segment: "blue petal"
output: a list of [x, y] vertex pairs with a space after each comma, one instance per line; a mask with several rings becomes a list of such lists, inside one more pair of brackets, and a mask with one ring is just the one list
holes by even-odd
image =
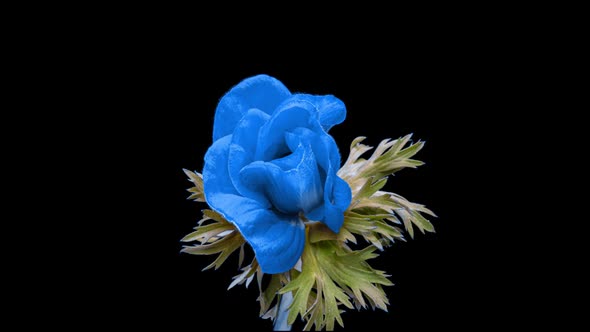
[[228, 156], [232, 135], [228, 135], [215, 142], [206, 153], [203, 174], [205, 197], [210, 207], [224, 216], [227, 220], [235, 225], [246, 240], [252, 247], [263, 272], [268, 273], [282, 273], [292, 268], [302, 254], [305, 240], [304, 226], [297, 216], [289, 217], [267, 210], [260, 202], [246, 197], [240, 196], [231, 181], [228, 170]]
[[289, 100], [279, 106], [271, 118], [260, 130], [258, 140], [258, 147], [255, 160], [270, 161], [289, 152], [289, 149], [285, 141], [285, 132], [292, 130], [298, 127], [304, 127], [309, 128], [315, 131], [323, 131], [319, 125], [317, 109], [311, 103], [301, 100]]
[[238, 194], [228, 174], [228, 153], [230, 144], [232, 139], [232, 135], [228, 135], [214, 142], [205, 155], [205, 160], [203, 172], [204, 188], [205, 197], [208, 202], [208, 196], [214, 193]]
[[257, 261], [260, 265], [262, 272], [272, 274], [285, 272], [293, 268], [301, 256], [304, 248], [305, 240], [305, 226], [298, 216], [289, 216], [282, 215], [266, 210], [259, 209], [250, 213], [244, 213], [239, 219], [241, 224], [252, 225], [256, 225], [247, 230], [236, 223], [241, 232], [254, 249]]
[[276, 209], [282, 213], [296, 215], [301, 211], [306, 212], [316, 208], [323, 200], [323, 188], [316, 160], [309, 145], [299, 145], [292, 155], [270, 162], [257, 161], [243, 168], [240, 174], [243, 184], [256, 191], [264, 193]]
[[257, 109], [250, 109], [237, 125], [234, 132], [229, 151], [228, 168], [231, 180], [237, 191], [242, 195], [256, 200], [268, 208], [270, 204], [264, 195], [257, 191], [252, 191], [242, 184], [239, 173], [243, 167], [254, 161], [254, 157], [256, 152], [258, 135], [259, 129], [270, 119], [269, 115]]
[[256, 108], [268, 114], [272, 114], [278, 105], [291, 95], [289, 91], [281, 82], [276, 79], [266, 75], [258, 75], [244, 80], [234, 87], [222, 97], [217, 107], [215, 115], [213, 133], [213, 142], [227, 135], [232, 133], [238, 122], [250, 108]]
[[292, 149], [300, 144], [307, 144], [311, 145], [315, 156], [321, 168], [326, 172], [328, 171], [330, 165], [334, 165], [334, 167], [340, 167], [340, 154], [336, 143], [332, 137], [323, 132], [318, 133], [317, 131], [313, 131], [307, 128], [298, 127], [291, 131], [286, 133], [285, 138], [286, 144]]
[[286, 134], [286, 142], [289, 147], [306, 142], [311, 145], [318, 164], [325, 175], [321, 177], [321, 181], [325, 181], [324, 194], [324, 204], [310, 211], [306, 211], [306, 215], [309, 219], [323, 222], [334, 232], [338, 233], [343, 223], [343, 214], [350, 204], [352, 197], [351, 191], [349, 185], [343, 180], [337, 176], [336, 171], [340, 166], [340, 155], [336, 144], [332, 137], [324, 133], [319, 134], [306, 128], [297, 128]]
[[305, 100], [313, 104], [317, 109], [319, 113], [319, 120], [326, 133], [335, 125], [342, 123], [346, 117], [346, 108], [344, 103], [339, 99], [332, 95], [324, 95], [320, 96], [305, 94], [296, 94], [291, 97], [293, 99]]
[[326, 182], [326, 186], [324, 192], [324, 208], [323, 212], [324, 216], [322, 222], [327, 225], [330, 229], [338, 234], [344, 220], [344, 213], [350, 204], [352, 197], [351, 190], [347, 182], [338, 177], [333, 169], [330, 169]]

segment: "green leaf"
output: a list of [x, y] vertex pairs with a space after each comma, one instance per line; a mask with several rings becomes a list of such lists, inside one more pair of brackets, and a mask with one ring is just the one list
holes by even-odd
[[227, 231], [234, 231], [235, 227], [231, 224], [227, 223], [218, 223], [209, 224], [205, 226], [198, 226], [195, 231], [185, 236], [181, 241], [186, 242], [198, 241], [202, 243], [208, 242], [211, 238], [220, 234]]
[[411, 135], [407, 135], [394, 141], [383, 140], [375, 150], [369, 159], [364, 159], [360, 157], [373, 148], [360, 143], [366, 138], [364, 137], [359, 137], [353, 141], [348, 159], [338, 172], [339, 176], [349, 183], [353, 192], [353, 197], [358, 192], [368, 179], [372, 178], [377, 179], [381, 179], [397, 172], [404, 168], [414, 168], [424, 164], [420, 161], [410, 159], [424, 146], [424, 142], [418, 142], [409, 146], [404, 148], [410, 141]]
[[185, 246], [181, 251], [186, 253], [198, 255], [207, 255], [219, 253], [219, 255], [214, 262], [203, 269], [204, 271], [213, 267], [217, 270], [229, 256], [232, 253], [241, 246], [243, 245], [245, 241], [241, 235], [237, 232], [233, 232], [230, 234], [220, 238], [216, 241], [210, 244], [190, 246]]
[[330, 230], [324, 223], [315, 222], [307, 225], [310, 230], [308, 234], [310, 243], [315, 243], [320, 241], [331, 240], [337, 240], [339, 235]]
[[367, 303], [366, 299], [376, 307], [385, 310], [388, 300], [383, 290], [375, 285], [392, 285], [383, 271], [374, 270], [366, 261], [377, 256], [373, 252], [376, 248], [371, 246], [359, 251], [351, 250], [336, 240], [327, 240], [311, 243], [309, 235], [302, 257], [302, 272], [293, 277], [292, 281], [280, 290], [280, 295], [292, 291], [294, 297], [288, 317], [289, 324], [293, 324], [298, 315], [308, 321], [303, 330], [309, 330], [314, 324], [318, 330], [324, 327], [328, 330], [333, 330], [336, 321], [340, 326], [344, 326], [340, 313], [340, 305], [350, 309], [354, 308], [350, 299], [357, 303], [357, 307], [366, 307]]
[[194, 200], [200, 202], [205, 202], [202, 174], [195, 172], [190, 171], [186, 169], [183, 169], [184, 173], [188, 176], [189, 180], [195, 185], [187, 190], [192, 193], [188, 198], [189, 199]]
[[[260, 294], [258, 300], [260, 303], [260, 315], [261, 317], [268, 313], [271, 309], [272, 302], [278, 297], [278, 291], [282, 288], [284, 284], [281, 279], [281, 275], [279, 274], [270, 275], [270, 281], [264, 291], [262, 289], [262, 280], [263, 274], [259, 268], [258, 271], [258, 282]], [[280, 303], [280, 299], [277, 299], [276, 303]], [[273, 319], [274, 317], [268, 317]]]
[[246, 287], [248, 287], [250, 283], [253, 279], [259, 267], [259, 266], [255, 257], [251, 264], [241, 269], [242, 273], [238, 275], [233, 277], [232, 279], [234, 279], [230, 285], [229, 284], [228, 290], [232, 288], [236, 285], [246, 283]]
[[[196, 241], [201, 243], [191, 246], [184, 246], [181, 252], [197, 255], [203, 255], [220, 254], [213, 263], [204, 268], [204, 271], [213, 267], [217, 270], [233, 252], [245, 244], [245, 240], [241, 235], [234, 225], [225, 220], [220, 214], [212, 210], [203, 210], [204, 217], [195, 228], [196, 230], [184, 237], [181, 241], [188, 242]], [[204, 225], [204, 221], [212, 221], [211, 223]]]

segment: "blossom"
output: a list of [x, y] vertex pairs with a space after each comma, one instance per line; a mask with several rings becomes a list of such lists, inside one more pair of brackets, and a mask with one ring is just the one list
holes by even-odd
[[[184, 170], [192, 184], [189, 199], [208, 203], [209, 209], [203, 209], [203, 217], [191, 233], [182, 238], [181, 242], [194, 242], [192, 246], [184, 246], [182, 252], [197, 255], [219, 255], [205, 270], [221, 266], [231, 254], [239, 249], [239, 274], [233, 277], [228, 289], [245, 283], [246, 288], [256, 276], [259, 291], [260, 317], [273, 319], [275, 330], [289, 329], [299, 316], [305, 323], [304, 329], [333, 330], [336, 323], [343, 326], [341, 314], [344, 308], [377, 308], [387, 311], [388, 299], [383, 287], [393, 285], [385, 271], [374, 269], [367, 261], [379, 256], [377, 251], [404, 239], [404, 230], [413, 238], [415, 227], [422, 232], [434, 232], [434, 227], [425, 215], [437, 216], [423, 205], [410, 202], [400, 195], [383, 190], [390, 176], [406, 168], [416, 168], [424, 163], [411, 158], [423, 148], [424, 141], [411, 142], [411, 134], [394, 140], [382, 140], [370, 156], [366, 155], [373, 147], [362, 144], [364, 136], [352, 140], [349, 157], [341, 168], [337, 145], [328, 133], [331, 127], [342, 122], [346, 116], [346, 109], [342, 101], [331, 95], [319, 96], [292, 93], [279, 81], [266, 75], [260, 75], [244, 80], [224, 95], [216, 109], [212, 144], [206, 153], [203, 173]], [[249, 265], [243, 265], [245, 256], [243, 248], [248, 241], [256, 255]], [[295, 267], [299, 273], [281, 274]], [[262, 273], [272, 274], [264, 282]]]
[[263, 272], [273, 274], [287, 271], [293, 267], [301, 256], [305, 243], [305, 220], [322, 222], [335, 233], [339, 232], [344, 220], [344, 213], [351, 201], [351, 190], [348, 184], [336, 174], [340, 166], [340, 155], [335, 141], [328, 133], [331, 127], [342, 122], [346, 116], [346, 108], [342, 101], [331, 95], [318, 96], [305, 94], [293, 94], [277, 79], [264, 75], [258, 75], [242, 81], [222, 97], [216, 109], [213, 132], [213, 143], [206, 153], [203, 174], [203, 181], [205, 198], [209, 206], [234, 225], [253, 249], [257, 260]]

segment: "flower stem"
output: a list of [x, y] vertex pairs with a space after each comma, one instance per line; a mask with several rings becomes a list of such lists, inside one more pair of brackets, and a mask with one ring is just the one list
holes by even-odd
[[274, 331], [291, 331], [291, 325], [288, 324], [289, 307], [293, 301], [293, 296], [291, 291], [282, 295], [274, 325]]

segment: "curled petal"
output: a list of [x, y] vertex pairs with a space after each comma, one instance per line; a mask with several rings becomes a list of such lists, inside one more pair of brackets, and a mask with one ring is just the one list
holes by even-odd
[[252, 108], [256, 108], [268, 114], [272, 114], [280, 103], [291, 95], [288, 89], [278, 80], [267, 75], [259, 75], [244, 80], [234, 87], [226, 94], [222, 97], [217, 107], [215, 114], [213, 133], [213, 142], [227, 135], [232, 133], [237, 124], [247, 111]]
[[343, 222], [343, 214], [350, 204], [352, 197], [351, 190], [348, 184], [343, 180], [337, 176], [336, 171], [340, 164], [340, 157], [337, 146], [332, 137], [324, 133], [318, 133], [306, 128], [297, 128], [291, 132], [286, 134], [286, 141], [289, 147], [299, 144], [310, 144], [318, 164], [321, 169], [320, 174], [321, 183], [324, 183], [324, 193], [323, 204], [310, 211], [306, 211], [306, 216], [310, 219], [323, 222], [333, 231], [338, 233]]
[[336, 175], [336, 171], [330, 167], [325, 184], [324, 191], [324, 199], [323, 204], [306, 214], [306, 217], [312, 220], [320, 221], [327, 225], [333, 232], [338, 233], [344, 221], [344, 213], [350, 204], [352, 197], [352, 193], [348, 183]]
[[239, 173], [243, 167], [254, 161], [254, 157], [257, 147], [258, 133], [260, 129], [269, 119], [269, 115], [257, 109], [250, 109], [237, 125], [234, 131], [229, 151], [228, 169], [231, 180], [236, 189], [241, 195], [257, 200], [266, 207], [270, 207], [270, 203], [262, 193], [251, 190], [242, 184]]
[[301, 211], [305, 212], [316, 208], [323, 200], [323, 188], [316, 160], [310, 146], [299, 145], [292, 155], [270, 162], [257, 161], [244, 168], [240, 174], [243, 183], [251, 189], [265, 194], [275, 208], [282, 213], [296, 215]]
[[[347, 183], [336, 175], [336, 171], [335, 171], [329, 173], [324, 194], [324, 217], [321, 221], [325, 224], [335, 233], [339, 233], [339, 231], [342, 226], [344, 219], [344, 212], [350, 204], [352, 197], [351, 189]], [[332, 183], [331, 188], [328, 188], [328, 182]]]
[[334, 125], [342, 123], [346, 117], [346, 108], [344, 103], [339, 99], [332, 95], [322, 95], [296, 94], [291, 97], [291, 99], [305, 100], [313, 104], [319, 113], [319, 122], [327, 133]]
[[332, 137], [322, 132], [320, 133], [311, 130], [307, 128], [299, 127], [285, 134], [285, 140], [288, 146], [292, 149], [300, 144], [304, 144], [311, 145], [312, 149], [320, 167], [326, 172], [328, 171], [330, 165], [334, 165], [334, 167], [339, 167], [340, 163], [340, 154], [336, 143]]
[[205, 162], [203, 171], [204, 191], [205, 197], [210, 206], [209, 197], [216, 193], [238, 194], [228, 174], [228, 153], [232, 138], [232, 135], [228, 135], [214, 142], [212, 146], [208, 150], [205, 156]]
[[272, 116], [270, 120], [260, 129], [258, 140], [258, 147], [255, 160], [270, 161], [290, 152], [285, 140], [285, 132], [292, 130], [298, 127], [304, 127], [318, 131], [322, 130], [319, 124], [317, 111], [313, 105], [307, 101], [295, 100], [291, 100], [282, 104]]

